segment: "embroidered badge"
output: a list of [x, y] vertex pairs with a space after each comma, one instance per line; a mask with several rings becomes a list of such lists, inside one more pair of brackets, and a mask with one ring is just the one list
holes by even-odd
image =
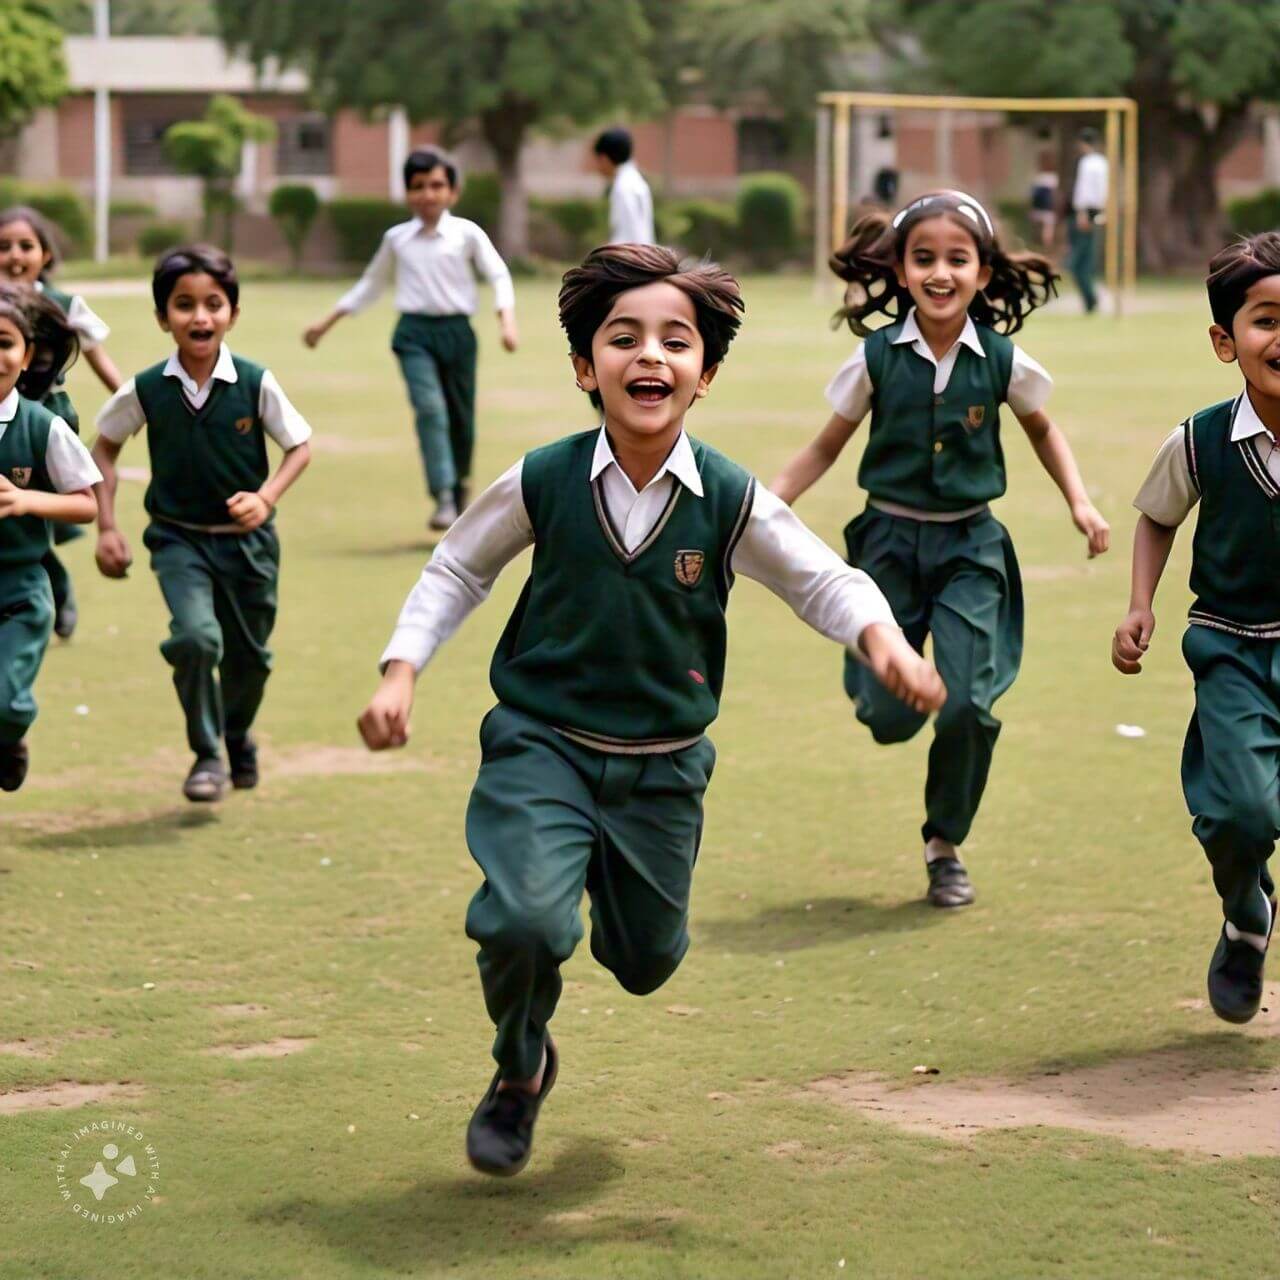
[[11, 469], [11, 479], [14, 485], [20, 488], [26, 488], [30, 483], [33, 471], [31, 467], [16, 466]]
[[235, 421], [235, 428], [237, 432], [243, 435], [247, 434], [252, 428], [254, 420], [252, 417], [245, 417]]
[[966, 425], [970, 431], [976, 430], [983, 425], [985, 414], [985, 406], [981, 405], [972, 405], [968, 407]]
[[699, 550], [678, 550], [675, 556], [674, 565], [675, 577], [680, 584], [689, 587], [695, 586], [699, 580], [702, 572], [705, 558], [704, 553]]

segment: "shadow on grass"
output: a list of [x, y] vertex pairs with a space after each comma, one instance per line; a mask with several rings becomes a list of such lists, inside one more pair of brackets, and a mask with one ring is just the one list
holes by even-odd
[[91, 823], [65, 831], [46, 833], [28, 833], [20, 836], [18, 842], [26, 847], [61, 852], [73, 852], [90, 849], [135, 847], [172, 844], [184, 831], [201, 829], [217, 822], [219, 818], [212, 808], [197, 808], [188, 806], [125, 822]]
[[1202, 1031], [1186, 1031], [1155, 1046], [1120, 1043], [1074, 1053], [1057, 1054], [1038, 1063], [1029, 1074], [1042, 1075], [1112, 1066], [1131, 1066], [1134, 1077], [1146, 1074], [1158, 1077], [1162, 1098], [1169, 1103], [1197, 1092], [1199, 1076], [1208, 1071], [1237, 1071], [1243, 1074], [1273, 1067], [1275, 1059], [1273, 1041], [1222, 1028], [1215, 1025]]
[[331, 1250], [359, 1263], [398, 1272], [410, 1266], [439, 1271], [482, 1263], [484, 1274], [505, 1274], [525, 1262], [554, 1259], [578, 1244], [678, 1246], [683, 1233], [677, 1216], [613, 1214], [593, 1211], [592, 1204], [626, 1171], [612, 1151], [599, 1142], [578, 1139], [539, 1167], [536, 1156], [530, 1170], [514, 1179], [491, 1179], [466, 1170], [449, 1177], [432, 1176], [391, 1197], [375, 1193], [342, 1202], [284, 1201], [253, 1216], [256, 1224], [270, 1226], [298, 1225]]
[[863, 935], [907, 932], [935, 926], [945, 913], [919, 899], [889, 904], [848, 897], [828, 897], [766, 908], [750, 918], [694, 919], [694, 932], [699, 941], [720, 946], [728, 950], [755, 953], [795, 950], [836, 942]]

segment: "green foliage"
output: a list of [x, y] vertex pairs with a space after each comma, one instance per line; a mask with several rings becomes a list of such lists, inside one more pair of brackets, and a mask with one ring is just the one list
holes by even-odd
[[321, 208], [321, 202], [314, 188], [306, 184], [282, 184], [272, 191], [269, 201], [269, 213], [278, 226], [290, 249], [292, 269], [296, 271], [299, 267], [306, 240]]
[[23, 182], [9, 177], [0, 177], [0, 208], [18, 204], [29, 205], [54, 224], [62, 239], [60, 247], [66, 256], [75, 256], [88, 250], [93, 236], [92, 216], [88, 205], [74, 189], [60, 184], [44, 184]]
[[130, 197], [110, 199], [109, 211], [111, 218], [136, 217], [141, 216], [153, 217], [156, 211], [154, 205], [145, 201]]
[[389, 200], [367, 197], [344, 197], [330, 201], [326, 206], [326, 212], [334, 228], [341, 261], [353, 263], [365, 262], [376, 251], [387, 228], [395, 223], [405, 221], [408, 215], [404, 205]]
[[[110, 21], [112, 35], [217, 35], [217, 23], [213, 0], [111, 0]], [[91, 0], [45, 0], [60, 26], [67, 34], [83, 35], [93, 33], [93, 8]]]
[[67, 71], [62, 49], [63, 34], [50, 11], [35, 0], [0, 0], [0, 136], [13, 134], [25, 125], [39, 108], [56, 104], [69, 90]]
[[663, 242], [678, 246], [691, 254], [706, 255], [717, 261], [725, 260], [737, 247], [738, 235], [737, 213], [733, 205], [724, 201], [701, 198], [687, 198], [660, 202], [656, 210], [659, 235]]
[[1229, 201], [1226, 206], [1226, 212], [1231, 231], [1236, 234], [1247, 235], [1280, 229], [1280, 188], [1267, 188], [1250, 196]]
[[233, 246], [233, 221], [238, 204], [234, 191], [234, 182], [239, 173], [244, 144], [252, 140], [266, 141], [275, 136], [273, 121], [250, 112], [237, 98], [217, 94], [210, 103], [202, 120], [178, 122], [166, 131], [163, 142], [166, 153], [178, 171], [199, 177], [203, 182], [204, 236], [213, 237], [215, 217], [222, 217], [222, 244], [229, 252]]
[[187, 230], [182, 224], [164, 221], [151, 223], [142, 228], [137, 237], [137, 247], [140, 255], [149, 259], [158, 257], [169, 250], [182, 244], [189, 238]]
[[775, 266], [795, 251], [798, 241], [804, 206], [804, 193], [798, 182], [786, 173], [757, 173], [741, 179], [737, 193], [736, 208], [740, 245], [755, 266], [767, 268]]
[[591, 249], [602, 243], [607, 237], [607, 211], [604, 203], [596, 198], [531, 199], [531, 210], [537, 219], [545, 221], [552, 230], [551, 238], [557, 242], [558, 256], [576, 260], [581, 259]]
[[492, 173], [481, 172], [463, 175], [461, 193], [454, 209], [455, 213], [477, 223], [493, 238], [497, 234], [501, 200], [498, 176]]

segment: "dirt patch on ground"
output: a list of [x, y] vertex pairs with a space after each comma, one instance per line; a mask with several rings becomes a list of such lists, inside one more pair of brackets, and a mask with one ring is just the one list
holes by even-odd
[[302, 1051], [310, 1047], [313, 1042], [313, 1038], [299, 1038], [281, 1037], [270, 1041], [251, 1044], [218, 1046], [205, 1050], [207, 1054], [240, 1060], [260, 1058], [280, 1058]]
[[50, 1051], [43, 1042], [20, 1039], [16, 1040], [0, 1042], [0, 1055], [39, 1058], [49, 1057]]
[[78, 1107], [86, 1104], [139, 1096], [142, 1091], [141, 1086], [124, 1083], [87, 1084], [70, 1081], [61, 1081], [51, 1085], [0, 1092], [0, 1115], [45, 1109]]
[[213, 1006], [214, 1012], [227, 1017], [254, 1016], [263, 1014], [269, 1011], [268, 1006], [254, 1003], [233, 1003]]
[[360, 747], [318, 746], [298, 747], [271, 754], [263, 762], [264, 771], [274, 778], [377, 774], [430, 771], [432, 764], [419, 754], [409, 755], [374, 754]]
[[863, 1073], [828, 1077], [813, 1082], [808, 1090], [830, 1101], [915, 1132], [962, 1141], [987, 1130], [1049, 1127], [1114, 1137], [1135, 1146], [1225, 1157], [1260, 1156], [1280, 1157], [1280, 1126], [1273, 1122], [1280, 1109], [1280, 1068], [1261, 1072], [1206, 1067], [1203, 1052], [1175, 1049], [1094, 1066], [1036, 1075], [1021, 1081], [991, 1080], [947, 1081], [934, 1076], [906, 1084]]

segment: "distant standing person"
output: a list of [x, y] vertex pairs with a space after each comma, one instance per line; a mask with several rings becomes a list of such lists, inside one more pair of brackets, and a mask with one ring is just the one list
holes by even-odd
[[1039, 240], [1039, 247], [1047, 251], [1052, 249], [1056, 230], [1059, 180], [1052, 151], [1044, 150], [1038, 156], [1038, 168], [1031, 185], [1029, 199], [1029, 218]]
[[1095, 128], [1082, 128], [1077, 139], [1078, 157], [1069, 210], [1068, 233], [1068, 265], [1080, 291], [1086, 312], [1091, 313], [1097, 308], [1097, 297], [1093, 281], [1096, 258], [1095, 232], [1098, 221], [1106, 207], [1109, 183], [1109, 169], [1107, 158], [1098, 151], [1099, 136]]
[[624, 128], [612, 128], [601, 133], [594, 142], [593, 152], [596, 168], [611, 184], [609, 188], [609, 243], [630, 243], [651, 244], [656, 243], [652, 197], [649, 185], [632, 159], [633, 141], [631, 134]]

